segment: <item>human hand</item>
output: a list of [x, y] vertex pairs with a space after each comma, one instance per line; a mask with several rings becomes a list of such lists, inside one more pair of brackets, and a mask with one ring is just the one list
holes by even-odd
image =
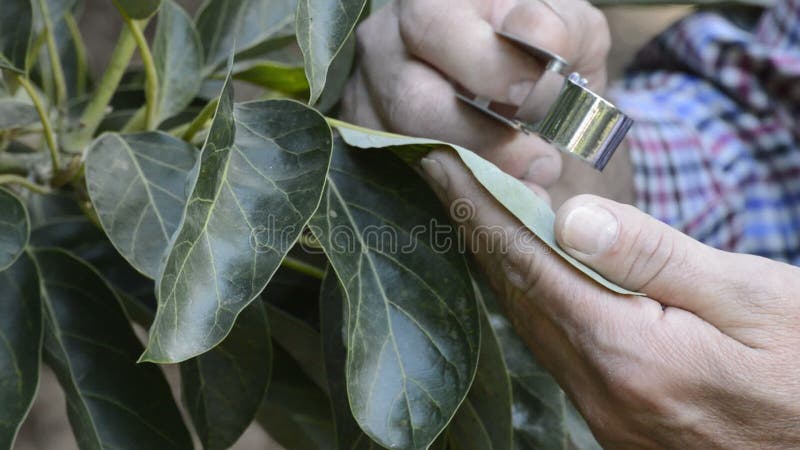
[[[800, 332], [800, 269], [755, 256], [726, 253], [704, 245], [631, 207], [588, 194], [570, 199], [557, 211], [555, 229], [558, 242], [568, 252], [622, 287], [647, 294], [641, 297], [616, 295], [598, 285], [542, 245], [530, 245], [532, 235], [480, 187], [455, 155], [439, 149], [422, 160], [422, 166], [437, 193], [446, 203], [469, 200], [474, 214], [461, 226], [482, 267], [487, 271], [507, 316], [539, 360], [556, 378], [585, 417], [599, 442], [609, 448], [800, 448]], [[492, 233], [476, 232], [483, 227], [491, 227]]]
[[526, 182], [544, 198], [548, 196], [544, 190], [558, 180], [562, 167], [561, 154], [538, 137], [521, 134], [457, 101], [451, 80], [479, 95], [500, 102], [517, 105], [523, 101], [543, 70], [540, 63], [505, 40], [496, 36], [495, 30], [505, 31], [566, 58], [572, 68], [588, 79], [593, 90], [602, 93], [606, 82], [606, 58], [610, 44], [609, 31], [603, 14], [583, 0], [398, 0], [374, 14], [360, 26], [357, 32], [359, 64], [343, 96], [343, 119], [363, 126], [442, 140], [472, 149], [508, 173]]

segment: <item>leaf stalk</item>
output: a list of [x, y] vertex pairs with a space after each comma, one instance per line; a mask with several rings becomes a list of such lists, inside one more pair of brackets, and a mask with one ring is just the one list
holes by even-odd
[[125, 16], [125, 21], [132, 34], [141, 57], [145, 73], [146, 80], [145, 93], [146, 99], [145, 122], [145, 128], [148, 130], [156, 129], [158, 117], [158, 76], [153, 57], [146, 39], [142, 30], [146, 24], [132, 19]]
[[205, 105], [202, 109], [189, 125], [183, 133], [181, 137], [185, 142], [191, 142], [195, 136], [205, 125], [213, 115], [217, 107], [219, 99], [215, 98]]
[[324, 278], [325, 272], [324, 270], [293, 257], [287, 255], [280, 264], [287, 269], [293, 270], [318, 279], [321, 280]]
[[46, 194], [50, 192], [50, 189], [48, 187], [37, 184], [22, 176], [13, 174], [0, 174], [0, 185], [11, 184], [17, 185], [39, 194]]
[[27, 93], [31, 99], [42, 124], [44, 134], [46, 143], [50, 152], [51, 160], [54, 174], [60, 170], [58, 147], [52, 125], [47, 111], [41, 99], [32, 83], [25, 77], [18, 75], [15, 78]]
[[56, 103], [60, 109], [64, 107], [66, 103], [67, 95], [66, 79], [64, 73], [62, 64], [59, 55], [58, 50], [53, 33], [53, 25], [51, 20], [48, 6], [46, 0], [39, 0], [38, 2], [42, 13], [44, 26], [44, 36], [50, 62], [54, 77], [56, 96]]
[[104, 117], [110, 101], [126, 70], [136, 48], [136, 42], [129, 27], [123, 27], [121, 31], [107, 68], [91, 99], [87, 105], [80, 120], [80, 130], [69, 141], [68, 150], [74, 152], [80, 152], [91, 140]]

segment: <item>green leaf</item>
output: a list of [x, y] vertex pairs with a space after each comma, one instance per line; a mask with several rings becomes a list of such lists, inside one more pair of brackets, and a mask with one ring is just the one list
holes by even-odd
[[23, 193], [25, 204], [30, 216], [30, 223], [33, 228], [55, 221], [63, 219], [72, 218], [85, 217], [78, 204], [78, 202], [74, 194], [63, 191], [57, 191], [46, 194], [41, 194], [30, 192]]
[[113, 1], [122, 14], [132, 19], [145, 19], [153, 15], [159, 8], [161, 4], [161, 0], [113, 0]]
[[36, 250], [34, 254], [42, 277], [42, 296], [45, 312], [45, 359], [56, 374], [66, 394], [68, 415], [79, 447], [98, 449], [192, 449], [192, 443], [161, 371], [156, 366], [136, 364], [136, 357], [141, 350], [141, 345], [133, 332], [114, 292], [95, 270], [77, 258], [62, 250]]
[[326, 83], [329, 67], [353, 31], [366, 4], [366, 0], [299, 0], [297, 9], [296, 28], [297, 39], [305, 59], [306, 74], [310, 87], [310, 104], [314, 104], [321, 94]]
[[327, 387], [324, 370], [324, 364], [319, 332], [301, 320], [269, 304], [268, 308], [269, 314], [272, 319], [272, 338], [278, 344], [296, 361], [307, 376], [325, 391]]
[[[76, 0], [45, 0], [41, 3], [37, 0], [33, 0], [34, 20], [34, 36], [38, 36], [45, 31], [46, 26], [43, 16], [42, 5], [49, 17], [50, 31], [53, 35], [66, 84], [68, 99], [85, 94], [89, 77], [85, 46], [75, 19], [75, 14], [80, 14], [79, 9], [83, 6]], [[35, 77], [46, 92], [54, 96], [55, 84], [55, 76], [47, 45], [42, 44], [38, 51]]]
[[291, 34], [287, 27], [294, 21], [297, 0], [207, 0], [200, 9], [196, 18], [196, 23], [202, 42], [205, 53], [206, 74], [214, 72], [228, 57], [233, 52], [238, 53], [264, 44], [273, 39], [282, 39]]
[[96, 268], [101, 274], [125, 300], [135, 300], [139, 306], [138, 310], [145, 307], [146, 311], [131, 311], [129, 302], [125, 301], [125, 307], [137, 322], [149, 324], [149, 320], [141, 314], [153, 314], [155, 310], [154, 283], [132, 268], [111, 244], [102, 231], [83, 216], [68, 216], [54, 219], [33, 229], [30, 241], [32, 246], [41, 248], [54, 247], [66, 250]]
[[86, 179], [89, 195], [103, 227], [111, 241], [125, 259], [139, 271], [151, 278], [157, 278], [162, 256], [180, 221], [187, 197], [187, 179], [198, 158], [198, 151], [188, 143], [162, 132], [147, 132], [127, 135], [106, 134], [97, 139], [88, 151], [86, 163]]
[[39, 117], [36, 110], [31, 104], [11, 99], [0, 99], [0, 131], [12, 129], [21, 128], [39, 122]]
[[161, 121], [177, 114], [189, 105], [195, 96], [199, 92], [203, 76], [203, 50], [201, 40], [192, 20], [184, 10], [172, 0], [165, 0], [160, 12], [154, 43], [153, 55], [160, 85], [158, 90], [159, 98], [158, 113]]
[[183, 218], [171, 246], [157, 284], [159, 309], [150, 333], [150, 341], [142, 359], [155, 362], [178, 362], [205, 352], [221, 341], [229, 332], [236, 317], [264, 288], [318, 206], [330, 160], [331, 132], [323, 117], [313, 110], [297, 102], [284, 100], [253, 102], [233, 106], [231, 82], [228, 78], [221, 95]]
[[329, 113], [338, 103], [350, 78], [353, 65], [355, 61], [356, 45], [355, 35], [351, 35], [344, 45], [339, 53], [334, 59], [329, 69], [327, 81], [324, 89], [315, 106], [315, 108], [324, 114], [329, 115]]
[[475, 286], [486, 308], [488, 319], [492, 332], [500, 344], [504, 363], [510, 377], [513, 397], [513, 412], [514, 446], [515, 450], [536, 449], [580, 449], [585, 450], [599, 448], [588, 428], [571, 405], [565, 394], [549, 373], [540, 366], [528, 348], [516, 334], [509, 322], [499, 311], [495, 296], [484, 277], [474, 272]]
[[4, 0], [0, 12], [0, 68], [10, 70], [22, 74], [26, 72], [26, 61], [32, 33], [33, 19], [31, 0]]
[[[307, 330], [309, 327], [315, 331], [319, 329], [319, 304], [320, 280], [282, 265], [272, 278], [268, 285], [262, 293], [261, 298], [269, 304], [268, 311], [276, 309], [283, 313], [288, 315], [304, 324], [303, 330]], [[328, 263], [323, 254], [316, 256], [321, 259], [320, 265]], [[277, 340], [275, 330], [273, 326], [273, 339]]]
[[503, 206], [543, 242], [573, 266], [597, 282], [613, 292], [628, 295], [638, 295], [607, 280], [595, 271], [569, 255], [557, 244], [553, 227], [555, 216], [549, 205], [533, 193], [520, 181], [504, 172], [488, 161], [467, 149], [451, 144], [429, 139], [408, 137], [367, 129], [336, 121], [336, 127], [343, 139], [350, 145], [361, 148], [390, 148], [409, 161], [415, 161], [434, 149], [446, 146], [455, 151], [480, 184]]
[[324, 202], [312, 221], [312, 230], [321, 243], [346, 292], [348, 300], [347, 326], [347, 388], [352, 411], [362, 430], [384, 447], [408, 449], [426, 449], [451, 419], [470, 387], [476, 370], [479, 346], [479, 316], [465, 260], [453, 245], [448, 248], [435, 248], [434, 235], [454, 241], [458, 239], [452, 226], [435, 233], [418, 229], [422, 223], [448, 223], [434, 195], [411, 169], [389, 153], [354, 151], [337, 139]]
[[275, 346], [273, 354], [273, 373], [267, 396], [258, 414], [258, 421], [271, 437], [287, 449], [318, 450], [335, 450], [335, 439], [329, 401], [324, 392], [307, 377], [297, 363], [281, 348]]
[[236, 442], [255, 417], [265, 395], [270, 378], [272, 350], [266, 312], [262, 302], [254, 302], [242, 312], [231, 332], [221, 344], [205, 354], [181, 364], [182, 388], [184, 403], [191, 416], [196, 429], [205, 450], [227, 449]]
[[[455, 417], [450, 427], [450, 436], [456, 443], [459, 450], [513, 450], [512, 403], [512, 386], [499, 342], [490, 323], [488, 312], [484, 308], [481, 317], [481, 352], [475, 379], [468, 395]], [[483, 301], [480, 292], [476, 290], [476, 295]]]
[[235, 67], [234, 72], [234, 78], [260, 86], [264, 88], [289, 95], [298, 95], [309, 91], [309, 86], [305, 76], [304, 68], [301, 66], [296, 66], [274, 61], [259, 60], [254, 62]]
[[40, 296], [39, 278], [36, 267], [29, 255], [25, 253], [8, 269], [0, 273], [0, 342], [4, 343], [0, 347], [0, 448], [14, 449], [13, 444], [20, 426], [27, 415], [36, 393], [38, 383], [42, 341], [42, 316]]
[[383, 448], [362, 432], [352, 414], [348, 398], [346, 380], [346, 363], [347, 349], [345, 345], [346, 331], [344, 321], [346, 304], [343, 289], [333, 270], [328, 270], [322, 284], [322, 288], [320, 296], [321, 330], [328, 389], [330, 394], [338, 450], [374, 450]]
[[20, 198], [10, 191], [0, 187], [0, 272], [11, 266], [17, 259], [23, 251], [28, 242], [30, 233], [30, 221], [27, 210]]

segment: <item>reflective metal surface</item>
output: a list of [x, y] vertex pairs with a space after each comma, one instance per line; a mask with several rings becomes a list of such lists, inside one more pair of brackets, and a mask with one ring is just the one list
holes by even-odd
[[585, 82], [578, 74], [572, 74], [565, 82], [557, 99], [546, 116], [535, 128], [535, 132], [562, 151], [570, 153], [590, 163], [598, 170], [603, 169], [634, 122], [613, 105], [584, 86]]
[[612, 104], [587, 88], [587, 81], [576, 72], [565, 78], [562, 72], [568, 67], [568, 62], [558, 55], [527, 43], [516, 36], [501, 32], [497, 33], [544, 64], [545, 70], [529, 94], [513, 115], [498, 108], [488, 99], [461, 93], [457, 94], [459, 99], [499, 121], [518, 130], [536, 133], [563, 152], [572, 154], [591, 164], [598, 170], [603, 170], [634, 122]]

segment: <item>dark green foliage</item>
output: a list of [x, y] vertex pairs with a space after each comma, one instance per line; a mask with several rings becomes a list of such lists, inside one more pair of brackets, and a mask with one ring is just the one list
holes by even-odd
[[[204, 449], [229, 449], [255, 419], [287, 449], [338, 450], [593, 448], [591, 433], [554, 381], [542, 370], [494, 306], [492, 295], [470, 270], [456, 233], [437, 199], [409, 164], [440, 143], [350, 127], [320, 114], [333, 114], [355, 59], [354, 26], [372, 10], [364, 0], [207, 0], [193, 19], [173, 0], [113, 0], [126, 25], [104, 76], [89, 80], [82, 36], [74, 18], [82, 6], [79, 0], [4, 0], [0, 13], [0, 322], [0, 449], [11, 446], [34, 398], [42, 361], [54, 370], [67, 397], [67, 414], [81, 449], [189, 449], [193, 443], [158, 364], [180, 363], [183, 404]], [[545, 243], [552, 244], [552, 212], [518, 182], [468, 150], [454, 147], [479, 181]], [[235, 102], [233, 79], [263, 91], [263, 101]], [[149, 330], [144, 348], [131, 327], [132, 321]], [[575, 261], [568, 260], [610, 289], [618, 289]], [[143, 67], [126, 71], [138, 46]], [[149, 20], [154, 33], [151, 43], [142, 36]]]

